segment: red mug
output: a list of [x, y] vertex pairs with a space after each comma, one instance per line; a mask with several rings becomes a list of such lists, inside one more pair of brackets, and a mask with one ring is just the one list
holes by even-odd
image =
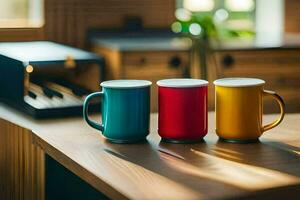
[[207, 133], [208, 126], [207, 117], [207, 89], [208, 81], [197, 79], [165, 79], [157, 82], [158, 88], [158, 96], [159, 104], [158, 108], [159, 112], [158, 121], [158, 134], [162, 137], [162, 141], [176, 143], [187, 143], [201, 141]]

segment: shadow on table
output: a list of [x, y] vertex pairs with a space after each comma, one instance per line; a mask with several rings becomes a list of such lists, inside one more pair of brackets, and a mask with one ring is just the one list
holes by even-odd
[[235, 144], [222, 142], [210, 143], [203, 142], [196, 144], [173, 144], [161, 142], [158, 145], [153, 142], [126, 145], [112, 144], [106, 141], [106, 152], [121, 159], [126, 160], [165, 177], [176, 182], [184, 185], [201, 194], [214, 198], [224, 198], [251, 191], [274, 191], [269, 188], [287, 188], [293, 185], [298, 189], [300, 181], [300, 165], [299, 154], [293, 152], [299, 150], [285, 144], [270, 142], [261, 142], [249, 144]]
[[[296, 199], [299, 197], [300, 191], [300, 185], [292, 185], [290, 186], [277, 187], [275, 188], [267, 189], [251, 193], [252, 194], [243, 195], [239, 196], [238, 199], [240, 200], [250, 200], [248, 199], [254, 200], [252, 199], [259, 200], [273, 200], [292, 199]], [[232, 200], [237, 199], [236, 197], [232, 197], [234, 198], [226, 198], [223, 200]]]
[[260, 167], [296, 176], [300, 176], [300, 168], [297, 166], [300, 166], [300, 148], [283, 143], [271, 141], [264, 141], [255, 143], [247, 144], [235, 144], [223, 142], [218, 141], [218, 142], [211, 146], [208, 153], [215, 156], [232, 161], [239, 163]]

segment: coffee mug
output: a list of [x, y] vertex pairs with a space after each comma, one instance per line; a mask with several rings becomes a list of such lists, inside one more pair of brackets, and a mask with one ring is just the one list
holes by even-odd
[[[283, 120], [285, 111], [284, 110], [285, 106], [281, 97], [272, 91], [264, 90], [265, 81], [260, 79], [250, 78], [225, 78], [214, 81], [215, 87], [215, 106], [216, 128], [217, 135], [223, 140], [230, 142], [239, 142], [244, 143], [257, 141], [260, 136], [266, 131], [278, 125]], [[266, 125], [262, 125], [263, 107], [263, 98], [268, 96], [274, 98], [280, 107], [280, 117], [272, 123]]]
[[207, 133], [207, 89], [208, 81], [197, 79], [165, 79], [157, 82], [158, 88], [158, 95], [159, 101], [158, 108], [159, 112], [158, 121], [158, 134], [162, 137], [162, 141], [176, 143], [185, 143], [196, 142], [202, 139]]
[[[102, 132], [102, 133], [109, 141], [117, 143], [130, 143], [139, 141], [145, 139], [149, 133], [150, 113], [150, 87], [152, 83], [150, 81], [142, 80], [113, 80], [111, 81], [106, 81], [101, 83], [102, 91], [93, 93], [86, 97], [83, 107], [83, 116], [86, 122], [92, 127]], [[88, 108], [90, 101], [95, 97], [102, 97], [102, 124], [99, 124], [89, 119], [88, 114]]]

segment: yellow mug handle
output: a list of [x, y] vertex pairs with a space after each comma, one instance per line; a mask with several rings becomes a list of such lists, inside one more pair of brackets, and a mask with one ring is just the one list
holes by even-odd
[[263, 93], [264, 97], [267, 96], [269, 96], [275, 99], [278, 104], [280, 108], [280, 117], [278, 119], [273, 122], [262, 127], [262, 131], [264, 132], [273, 128], [280, 124], [284, 117], [285, 113], [285, 105], [283, 99], [277, 94], [273, 91], [265, 90], [263, 90]]

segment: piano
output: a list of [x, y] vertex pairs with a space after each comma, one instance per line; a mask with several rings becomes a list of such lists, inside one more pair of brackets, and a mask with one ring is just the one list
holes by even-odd
[[[4, 42], [0, 43], [0, 101], [13, 107], [37, 119], [72, 116], [82, 114], [82, 107], [84, 99], [89, 93], [99, 90], [99, 83], [104, 80], [104, 71], [105, 63], [103, 57], [83, 50], [52, 42], [46, 41], [37, 41], [35, 42]], [[91, 111], [95, 111], [100, 109], [100, 100], [95, 100], [90, 107]]]

